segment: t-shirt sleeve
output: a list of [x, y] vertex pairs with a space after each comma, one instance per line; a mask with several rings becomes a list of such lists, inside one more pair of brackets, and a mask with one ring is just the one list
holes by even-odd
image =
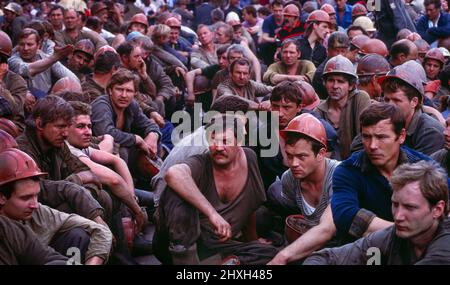
[[186, 159], [184, 163], [190, 168], [192, 177], [196, 183], [199, 188], [201, 188], [199, 184], [200, 181], [202, 181], [201, 177], [203, 176], [206, 169], [205, 165], [206, 163], [207, 157], [210, 153], [205, 153], [207, 154], [195, 155], [190, 157]]
[[211, 65], [201, 69], [203, 75], [209, 79], [211, 80], [218, 71], [220, 71], [220, 69], [219, 65], [215, 64], [216, 65]]

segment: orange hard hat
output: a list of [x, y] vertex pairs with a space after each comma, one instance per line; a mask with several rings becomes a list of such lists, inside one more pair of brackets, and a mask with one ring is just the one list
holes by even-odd
[[0, 130], [0, 153], [7, 149], [12, 148], [18, 148], [18, 145], [14, 138], [8, 133], [2, 130]]
[[12, 50], [12, 42], [10, 38], [5, 32], [1, 31], [0, 32], [0, 53], [8, 57], [11, 56]]
[[329, 15], [337, 14], [336, 13], [336, 12], [333, 6], [329, 4], [325, 4], [321, 6], [320, 10], [324, 11]]
[[443, 52], [438, 48], [432, 48], [425, 54], [424, 61], [425, 61], [428, 59], [432, 59], [438, 61], [444, 66], [446, 61]]
[[306, 22], [308, 23], [315, 22], [324, 22], [332, 24], [328, 13], [322, 10], [316, 10], [309, 14], [309, 15]]
[[20, 135], [20, 132], [18, 128], [15, 123], [5, 118], [0, 118], [0, 130], [3, 130], [10, 134], [11, 136], [15, 138]]
[[79, 82], [69, 77], [64, 77], [60, 79], [54, 84], [54, 85], [51, 90], [51, 94], [55, 94], [61, 91], [70, 91], [80, 93], [82, 93], [82, 88]]
[[147, 28], [148, 26], [148, 20], [146, 16], [142, 13], [137, 13], [139, 14], [135, 14], [130, 20], [130, 23], [139, 23], [145, 25]]
[[322, 123], [316, 118], [313, 115], [306, 113], [297, 116], [290, 121], [286, 128], [280, 131], [280, 135], [285, 139], [288, 133], [296, 133], [305, 135], [318, 142], [323, 145], [323, 147], [327, 148], [327, 138], [325, 129]]
[[369, 39], [366, 43], [362, 45], [358, 52], [359, 53], [364, 55], [369, 54], [378, 54], [386, 58], [389, 54], [389, 52], [386, 45], [381, 40], [375, 39]]
[[14, 148], [10, 148], [0, 153], [0, 186], [8, 183], [22, 179], [34, 177], [41, 177], [47, 175], [47, 173], [43, 173], [39, 168], [36, 163], [29, 155], [22, 151], [18, 149]]

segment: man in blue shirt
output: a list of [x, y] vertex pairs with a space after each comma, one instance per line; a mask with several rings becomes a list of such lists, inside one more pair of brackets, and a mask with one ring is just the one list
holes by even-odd
[[276, 40], [275, 36], [280, 28], [282, 27], [284, 18], [283, 15], [283, 4], [278, 0], [276, 0], [271, 3], [271, 8], [272, 14], [265, 19], [263, 23], [262, 30], [262, 34], [259, 40], [260, 55], [266, 65], [270, 65], [274, 61], [273, 56], [276, 50]]
[[450, 14], [441, 11], [441, 4], [440, 0], [424, 0], [425, 11], [425, 15], [421, 16], [417, 22], [416, 27], [418, 32], [424, 40], [426, 40], [430, 44], [432, 44], [440, 38], [445, 38], [450, 36]]
[[336, 15], [336, 19], [337, 25], [345, 29], [352, 24], [352, 6], [347, 4], [347, 0], [336, 0], [336, 7], [335, 7], [337, 12]]
[[430, 160], [429, 157], [400, 145], [406, 140], [405, 119], [397, 106], [384, 103], [375, 103], [366, 108], [360, 116], [362, 141], [365, 149], [355, 153], [349, 158], [341, 163], [336, 169], [333, 176], [333, 195], [331, 201], [332, 212], [338, 235], [342, 242], [348, 242], [378, 230], [384, 229], [392, 225], [393, 218], [391, 208], [391, 202], [392, 190], [388, 180], [398, 165], [405, 163], [413, 163], [423, 160]]

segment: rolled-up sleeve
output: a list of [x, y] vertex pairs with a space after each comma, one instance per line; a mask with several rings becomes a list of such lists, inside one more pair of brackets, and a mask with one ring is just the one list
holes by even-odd
[[8, 65], [11, 71], [15, 72], [16, 73], [25, 78], [30, 78], [29, 68], [29, 64], [23, 61], [17, 53], [16, 55], [12, 56], [8, 61]]

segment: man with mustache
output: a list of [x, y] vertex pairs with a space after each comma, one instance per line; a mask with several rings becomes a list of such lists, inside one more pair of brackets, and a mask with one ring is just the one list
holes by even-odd
[[[400, 166], [394, 171], [390, 179], [390, 184], [392, 188], [391, 206], [394, 225], [374, 233], [353, 243], [337, 248], [325, 249], [315, 253], [306, 260], [304, 264], [314, 265], [323, 264], [332, 265], [336, 264], [357, 265], [373, 264], [394, 265], [425, 265], [450, 264], [450, 258], [447, 244], [450, 242], [448, 212], [448, 185], [446, 172], [436, 164], [429, 161], [421, 161], [413, 164], [408, 163]], [[376, 256], [370, 253], [370, 249], [375, 249], [380, 253]]]
[[206, 134], [209, 144], [209, 152], [187, 158], [184, 163], [173, 165], [166, 173], [165, 177], [168, 187], [161, 196], [158, 209], [155, 215], [156, 229], [154, 244], [154, 249], [158, 258], [164, 263], [181, 264], [199, 264], [200, 260], [206, 257], [215, 256], [221, 258], [231, 255], [235, 255], [241, 264], [266, 264], [276, 253], [277, 249], [257, 237], [255, 211], [265, 202], [266, 197], [258, 167], [255, 153], [249, 149], [241, 147], [243, 140], [243, 124], [235, 116], [225, 115], [214, 119], [206, 129]]

